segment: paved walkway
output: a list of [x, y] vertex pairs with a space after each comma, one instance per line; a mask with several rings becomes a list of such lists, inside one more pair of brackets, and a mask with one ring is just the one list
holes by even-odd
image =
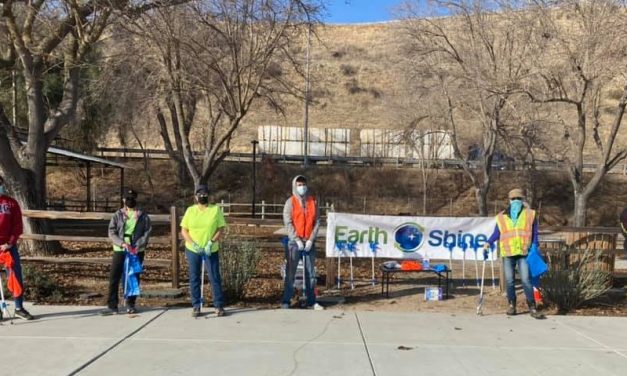
[[254, 311], [230, 309], [228, 317], [216, 318], [213, 314], [197, 319], [190, 318], [190, 309], [157, 309], [145, 311], [134, 317], [124, 315], [99, 317], [94, 307], [37, 306], [28, 308], [40, 318], [34, 321], [16, 320], [13, 326], [6, 319], [0, 327], [0, 361], [5, 375], [110, 375], [339, 375], [526, 375], [624, 375], [627, 369], [627, 318], [552, 317], [538, 322], [525, 315], [508, 318], [503, 315], [482, 316], [444, 314], [283, 310]]

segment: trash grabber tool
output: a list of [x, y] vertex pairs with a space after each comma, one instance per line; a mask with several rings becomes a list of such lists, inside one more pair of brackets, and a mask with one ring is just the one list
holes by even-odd
[[307, 301], [306, 276], [306, 253], [308, 252], [302, 251], [301, 250], [302, 260], [302, 266], [303, 270], [302, 277], [302, 285], [303, 297], [305, 300], [305, 305]]
[[204, 297], [204, 283], [205, 265], [207, 256], [203, 253], [202, 257], [201, 266], [201, 276], [200, 297], [200, 305], [201, 309], [203, 307], [205, 302]]
[[340, 241], [336, 242], [336, 248], [338, 251], [338, 266], [337, 281], [338, 289], [342, 288], [341, 287], [341, 257], [345, 244], [343, 241]]
[[468, 246], [465, 242], [463, 243], [461, 243], [460, 246], [462, 249], [463, 254], [462, 265], [462, 286], [464, 287], [466, 286], [465, 271], [465, 270], [466, 250]]
[[492, 285], [493, 289], [496, 289], [495, 277], [494, 264], [494, 251], [495, 253], [494, 245], [493, 245], [491, 246], [490, 247], [490, 255], [491, 267], [492, 281]]
[[124, 279], [124, 290], [123, 288], [124, 294], [124, 298], [125, 300], [129, 297], [127, 296], [128, 292], [128, 278], [130, 263], [129, 258], [129, 254], [128, 249], [126, 252], [125, 250], [124, 270], [123, 281]]
[[[0, 310], [5, 313], [6, 313], [7, 317], [9, 317], [11, 325], [13, 325], [13, 320], [14, 316], [12, 315], [11, 314], [9, 310], [5, 299], [4, 294], [2, 279], [2, 273], [0, 270]], [[8, 271], [7, 274], [8, 276]]]
[[353, 267], [353, 255], [356, 249], [356, 243], [354, 242], [350, 242], [352, 243], [348, 243], [349, 256], [350, 264], [350, 283], [351, 289], [354, 289]]
[[377, 282], [375, 278], [375, 261], [376, 253], [378, 245], [378, 242], [374, 241], [376, 242], [370, 242], [370, 247], [372, 254], [372, 259], [371, 265], [372, 275], [371, 284], [374, 286]]
[[449, 252], [449, 269], [451, 272], [451, 280], [453, 280], [453, 274], [452, 276], [453, 271], [452, 266], [453, 250], [455, 246], [455, 244], [456, 243], [452, 242], [445, 245], [448, 248]]
[[487, 251], [484, 252], [484, 257], [482, 265], [482, 269], [480, 285], [480, 293], [477, 308], [477, 315], [481, 316], [482, 314], [483, 316], [483, 311], [484, 293], [483, 294], [484, 288], [484, 283], [485, 269], [487, 257]]
[[475, 257], [475, 263], [476, 275], [476, 279], [477, 287], [481, 286], [480, 285], [479, 277], [478, 264], [478, 245], [476, 241], [472, 243], [472, 245]]

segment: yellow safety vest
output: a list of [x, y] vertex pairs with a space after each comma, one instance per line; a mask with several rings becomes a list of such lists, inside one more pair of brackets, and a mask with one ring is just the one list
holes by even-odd
[[527, 254], [532, 242], [532, 233], [533, 223], [535, 219], [535, 211], [525, 207], [520, 214], [515, 224], [509, 216], [502, 212], [497, 215], [496, 219], [500, 234], [499, 243], [500, 243], [501, 257], [507, 257]]

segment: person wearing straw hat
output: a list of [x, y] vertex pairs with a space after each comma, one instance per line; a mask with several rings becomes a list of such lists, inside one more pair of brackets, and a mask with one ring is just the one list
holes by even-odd
[[496, 225], [493, 233], [484, 245], [485, 252], [498, 240], [500, 247], [500, 255], [503, 260], [503, 265], [506, 282], [508, 304], [507, 315], [516, 315], [515, 273], [517, 268], [519, 273], [530, 314], [534, 318], [544, 317], [537, 311], [535, 301], [529, 266], [527, 262], [526, 257], [532, 247], [538, 247], [538, 228], [535, 210], [531, 209], [525, 201], [525, 192], [517, 187], [508, 193], [509, 204], [507, 208], [496, 216]]

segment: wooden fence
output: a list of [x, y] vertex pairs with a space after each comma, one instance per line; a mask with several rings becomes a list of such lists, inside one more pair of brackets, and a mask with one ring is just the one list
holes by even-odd
[[[177, 288], [180, 286], [180, 277], [179, 254], [178, 250], [179, 244], [178, 227], [177, 229], [178, 220], [176, 207], [170, 207], [170, 214], [159, 214], [149, 215], [150, 219], [153, 224], [170, 224], [170, 236], [151, 237], [150, 244], [170, 245], [172, 254], [170, 265], [172, 272], [172, 287]], [[46, 211], [42, 210], [23, 210], [23, 216], [28, 218], [54, 220], [79, 220], [88, 221], [92, 220], [109, 221], [113, 213], [95, 212]], [[21, 239], [27, 240], [50, 241], [94, 242], [110, 242], [109, 237], [79, 236], [58, 235], [44, 234], [23, 234]]]

